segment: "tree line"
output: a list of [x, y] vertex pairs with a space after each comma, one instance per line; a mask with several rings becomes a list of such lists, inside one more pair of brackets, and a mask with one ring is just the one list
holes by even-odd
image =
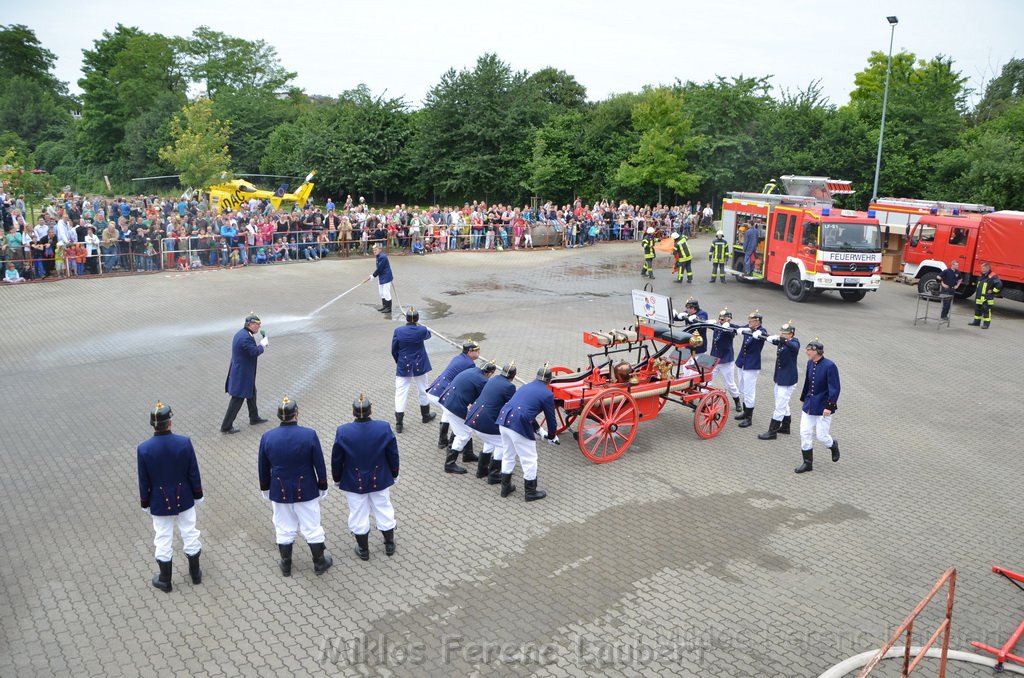
[[[262, 40], [247, 41], [202, 26], [186, 37], [165, 36], [118, 24], [83, 51], [81, 95], [76, 97], [53, 74], [55, 58], [28, 26], [0, 25], [0, 151], [13, 186], [32, 192], [67, 184], [80, 192], [169, 193], [179, 190], [173, 183], [131, 183], [133, 177], [180, 174], [183, 186], [200, 187], [234, 171], [299, 176], [316, 169], [319, 197], [363, 196], [371, 203], [455, 203], [475, 199], [523, 204], [532, 197], [564, 203], [574, 199], [627, 199], [638, 204], [700, 199], [717, 204], [729, 190], [754, 190], [782, 174], [822, 175], [852, 180], [858, 193], [843, 206], [864, 207], [871, 194], [887, 60], [885, 53], [871, 52], [847, 104], [838, 107], [824, 98], [816, 80], [798, 92], [774, 91], [770, 75], [649, 85], [593, 103], [574, 76], [552, 66], [533, 73], [515, 70], [494, 54], [482, 54], [472, 68], [445, 71], [417, 108], [403, 99], [376, 95], [364, 86], [332, 96], [306, 94], [291, 84], [296, 74], [281, 67], [275, 48]], [[879, 195], [991, 204], [1001, 209], [1024, 209], [1024, 59], [1012, 59], [985, 87], [975, 106], [967, 105], [971, 94], [952, 60], [941, 55], [927, 60], [904, 51], [893, 55]], [[47, 179], [11, 171], [44, 167]]]

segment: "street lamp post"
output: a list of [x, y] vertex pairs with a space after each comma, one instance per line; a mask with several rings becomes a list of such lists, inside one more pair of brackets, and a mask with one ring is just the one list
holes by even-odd
[[872, 203], [878, 200], [878, 188], [884, 133], [888, 93], [891, 70], [892, 51], [895, 28], [899, 19], [895, 16], [888, 16], [887, 20], [891, 26], [891, 33], [886, 75], [884, 89], [882, 114], [879, 139], [877, 153], [872, 195]]

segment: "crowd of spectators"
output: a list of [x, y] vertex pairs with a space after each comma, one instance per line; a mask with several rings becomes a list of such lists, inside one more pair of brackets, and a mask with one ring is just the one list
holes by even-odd
[[300, 209], [275, 210], [267, 200], [251, 200], [230, 213], [214, 214], [204, 196], [194, 200], [148, 197], [108, 199], [67, 194], [51, 201], [32, 225], [27, 218], [24, 200], [0, 193], [4, 236], [0, 241], [0, 265], [6, 282], [107, 273], [245, 266], [295, 260], [315, 261], [327, 256], [369, 256], [372, 244], [379, 242], [389, 251], [417, 254], [455, 250], [513, 250], [534, 248], [534, 233], [544, 227], [544, 246], [583, 247], [602, 241], [638, 240], [649, 225], [666, 234], [677, 232], [692, 236], [711, 225], [712, 209], [700, 204], [641, 206], [606, 201], [558, 206], [548, 203], [535, 208], [468, 202], [459, 207], [412, 207], [374, 208], [348, 197], [340, 207], [329, 198], [323, 208], [309, 204]]

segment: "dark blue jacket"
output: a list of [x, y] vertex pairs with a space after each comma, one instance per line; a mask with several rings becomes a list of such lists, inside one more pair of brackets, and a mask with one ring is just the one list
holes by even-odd
[[739, 369], [750, 370], [761, 370], [761, 352], [764, 346], [765, 340], [768, 335], [767, 331], [763, 327], [759, 327], [755, 330], [752, 330], [750, 335], [743, 335], [743, 342], [739, 351], [736, 357], [735, 364]]
[[728, 326], [720, 325], [722, 329], [713, 331], [713, 337], [710, 351], [710, 355], [719, 358], [719, 364], [731, 363], [735, 360], [734, 347], [734, 340], [736, 336], [736, 331], [740, 326], [730, 323]]
[[396, 437], [388, 422], [372, 420], [349, 422], [338, 427], [332, 451], [332, 477], [342, 491], [365, 494], [382, 490], [392, 486], [399, 474], [399, 455]]
[[232, 342], [232, 357], [225, 384], [225, 392], [234, 397], [247, 398], [256, 398], [256, 388], [255, 384], [258, 358], [265, 350], [248, 330], [244, 327], [234, 334]]
[[466, 423], [470, 428], [481, 433], [492, 434], [498, 434], [499, 432], [496, 420], [502, 408], [511, 398], [516, 391], [515, 385], [507, 378], [498, 374], [489, 379], [480, 394], [467, 412]]
[[396, 376], [403, 377], [424, 375], [432, 369], [424, 343], [431, 335], [429, 330], [418, 324], [408, 323], [395, 329], [393, 335], [391, 352], [396, 364]]
[[299, 426], [296, 422], [287, 422], [264, 433], [260, 442], [258, 457], [258, 471], [261, 490], [270, 492], [270, 500], [277, 503], [299, 503], [318, 498], [320, 490], [326, 490], [328, 486], [325, 463], [320, 442], [316, 431], [311, 428]]
[[556, 433], [558, 424], [555, 415], [553, 393], [546, 384], [536, 379], [516, 391], [509, 401], [501, 409], [495, 422], [500, 426], [512, 430], [529, 439], [536, 439], [533, 425], [538, 414], [544, 413], [548, 429], [548, 438], [554, 437]]
[[821, 416], [826, 408], [834, 412], [840, 392], [840, 383], [838, 369], [834, 362], [823, 357], [816, 363], [812, 360], [808, 361], [805, 372], [805, 380], [801, 394], [800, 399], [803, 404], [802, 411], [813, 416]]
[[475, 366], [475, 361], [465, 353], [460, 353], [453, 358], [445, 369], [434, 381], [427, 389], [428, 393], [437, 397], [441, 395], [454, 378], [458, 374]]
[[472, 369], [460, 372], [445, 390], [439, 399], [440, 404], [447, 410], [462, 420], [466, 418], [469, 406], [477, 399], [489, 379], [480, 369]]
[[800, 342], [795, 337], [787, 341], [781, 338], [772, 340], [772, 344], [778, 346], [773, 381], [780, 386], [788, 386], [795, 385], [798, 381], [797, 359], [799, 354]]
[[376, 266], [372, 276], [378, 278], [379, 284], [385, 284], [393, 281], [393, 276], [388, 257], [382, 250], [376, 256]]
[[196, 499], [202, 498], [203, 494], [201, 478], [196, 456], [191, 440], [187, 437], [167, 431], [155, 433], [153, 437], [140, 444], [137, 448], [138, 476], [142, 508], [149, 508], [152, 514], [160, 516], [175, 515], [193, 508]]

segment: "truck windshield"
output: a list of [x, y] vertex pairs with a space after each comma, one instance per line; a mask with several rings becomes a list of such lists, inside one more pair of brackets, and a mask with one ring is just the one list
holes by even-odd
[[822, 224], [821, 249], [829, 251], [880, 251], [880, 230], [878, 225], [874, 224], [844, 223], [827, 223]]

